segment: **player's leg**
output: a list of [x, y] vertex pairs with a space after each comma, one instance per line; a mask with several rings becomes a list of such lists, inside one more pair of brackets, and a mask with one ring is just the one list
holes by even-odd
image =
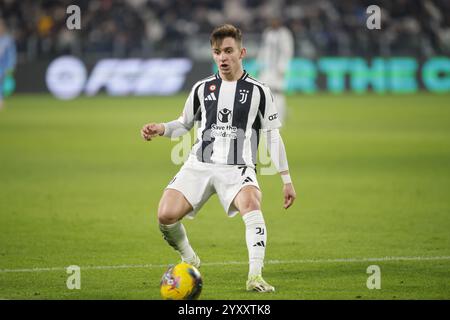
[[264, 257], [265, 255], [265, 248], [267, 240], [267, 234], [265, 224], [260, 205], [261, 193], [255, 186], [245, 186], [239, 191], [234, 200], [234, 205], [239, 211], [246, 227], [246, 239], [249, 257], [249, 276], [260, 275], [262, 271]]
[[261, 208], [261, 192], [256, 186], [245, 186], [239, 191], [234, 200], [233, 204], [239, 211], [245, 224], [246, 230], [246, 240], [249, 258], [249, 271], [247, 285], [247, 290], [253, 290], [263, 292], [271, 292], [275, 290], [273, 286], [269, 285], [262, 277], [262, 269], [264, 264], [265, 250], [267, 243], [267, 231]]
[[165, 190], [160, 200], [158, 210], [158, 219], [159, 223], [168, 225], [175, 223], [182, 219], [186, 214], [193, 210], [192, 206], [181, 192], [177, 190], [173, 189], [165, 189]]
[[192, 248], [187, 237], [186, 231], [181, 221], [181, 219], [194, 209], [181, 192], [173, 189], [166, 189], [163, 194], [159, 204], [158, 213], [158, 218], [159, 226], [164, 238], [170, 246], [174, 248], [181, 256], [182, 260], [195, 266], [200, 268], [200, 260]]

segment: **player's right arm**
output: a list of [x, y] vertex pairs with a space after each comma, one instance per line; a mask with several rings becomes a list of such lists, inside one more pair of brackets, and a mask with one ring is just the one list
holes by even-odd
[[182, 115], [177, 119], [166, 123], [149, 123], [144, 125], [141, 131], [141, 135], [145, 140], [150, 141], [153, 137], [162, 136], [171, 137], [173, 138], [181, 136], [190, 131], [194, 124], [194, 120], [197, 112], [200, 112], [200, 101], [198, 95], [198, 90], [200, 85], [197, 83], [190, 92], [189, 96], [186, 101], [183, 111]]

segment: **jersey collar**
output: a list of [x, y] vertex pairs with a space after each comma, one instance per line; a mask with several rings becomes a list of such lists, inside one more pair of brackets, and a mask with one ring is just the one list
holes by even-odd
[[[238, 81], [241, 80], [243, 80], [248, 77], [248, 74], [246, 70], [244, 68], [242, 76], [238, 79]], [[216, 74], [216, 79], [218, 79], [222, 80], [222, 78], [221, 78], [218, 70]]]

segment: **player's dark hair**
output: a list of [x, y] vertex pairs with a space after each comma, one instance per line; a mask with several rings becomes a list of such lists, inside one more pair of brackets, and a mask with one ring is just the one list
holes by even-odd
[[210, 42], [211, 46], [218, 45], [220, 45], [224, 38], [229, 37], [234, 38], [239, 47], [242, 47], [242, 33], [240, 29], [230, 24], [224, 24], [226, 25], [219, 26], [215, 28], [212, 32], [210, 36]]

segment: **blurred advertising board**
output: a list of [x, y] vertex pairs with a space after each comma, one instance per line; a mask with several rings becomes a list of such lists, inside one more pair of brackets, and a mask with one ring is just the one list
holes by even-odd
[[[16, 92], [49, 92], [59, 99], [72, 99], [81, 95], [92, 96], [102, 93], [113, 96], [127, 96], [172, 95], [182, 91], [189, 91], [194, 83], [216, 71], [211, 62], [195, 62], [187, 58], [139, 58], [117, 59], [111, 58], [85, 62], [73, 56], [62, 56], [51, 61], [27, 63], [18, 66], [15, 74], [17, 87]], [[391, 93], [395, 94], [412, 93], [422, 90], [434, 93], [450, 92], [450, 57], [431, 57], [427, 59], [419, 59], [412, 57], [375, 57], [371, 58], [353, 57], [323, 57], [318, 59], [294, 58], [286, 76], [286, 88], [289, 93], [303, 93], [312, 94], [320, 92], [343, 93], [347, 92], [358, 93], [374, 92], [378, 94]], [[258, 77], [260, 67], [255, 59], [246, 59], [243, 67], [253, 76]]]
[[[379, 94], [390, 93], [414, 93], [421, 90], [437, 93], [450, 92], [450, 57], [432, 57], [424, 60], [420, 60], [412, 57], [375, 57], [370, 59], [359, 57], [324, 57], [316, 60], [301, 58], [296, 58], [291, 61], [290, 68], [286, 75], [286, 88], [288, 92], [293, 93], [297, 92], [304, 93], [329, 92], [338, 94], [346, 92], [359, 93], [374, 92]], [[256, 60], [249, 60], [244, 62], [244, 69], [257, 78], [260, 68]]]

